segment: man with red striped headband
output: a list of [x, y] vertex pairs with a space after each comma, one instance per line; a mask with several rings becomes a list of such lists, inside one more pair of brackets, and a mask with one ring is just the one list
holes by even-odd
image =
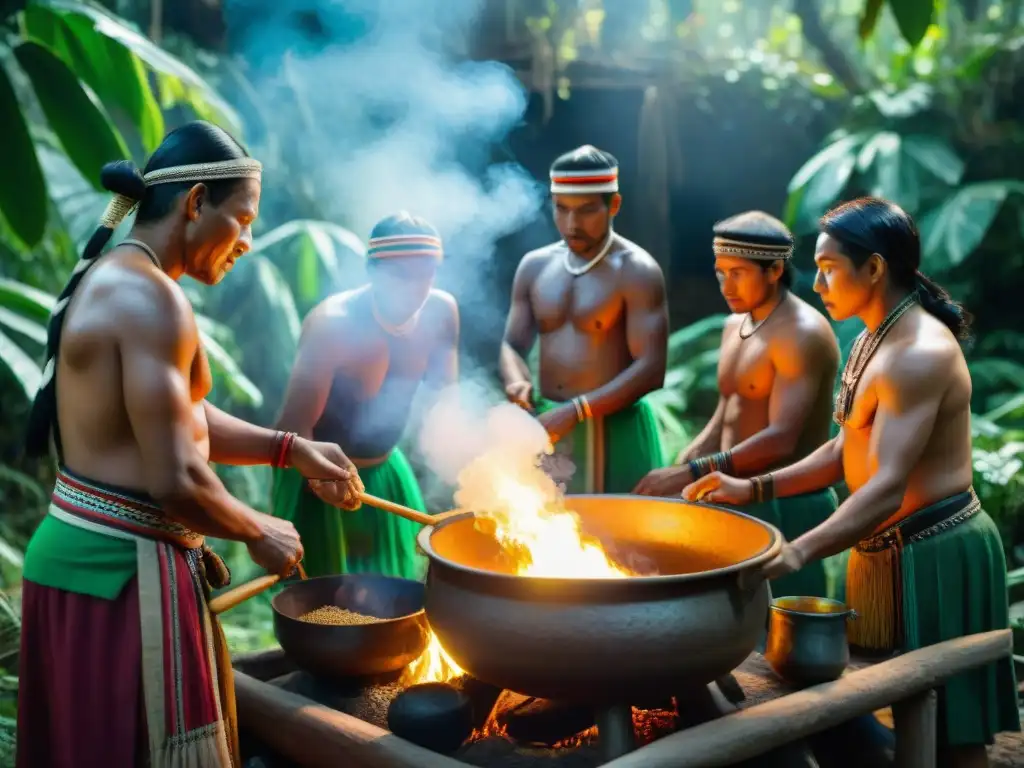
[[[407, 425], [414, 396], [423, 384], [435, 391], [457, 381], [459, 317], [454, 297], [433, 287], [436, 270], [443, 256], [442, 241], [430, 223], [403, 212], [383, 219], [372, 229], [367, 254], [369, 285], [328, 297], [306, 317], [278, 428], [340, 444], [359, 469], [367, 493], [426, 512], [418, 483], [398, 444]], [[274, 473], [273, 514], [293, 522], [305, 545], [305, 566], [309, 576], [367, 571], [406, 578], [421, 578], [426, 564], [415, 548], [418, 525], [364, 505], [357, 514], [347, 514], [322, 502], [295, 471], [281, 468]]]
[[[535, 412], [561, 453], [570, 454], [577, 470], [568, 487], [571, 492], [628, 493], [649, 470], [663, 466], [663, 453], [655, 418], [643, 396], [663, 386], [666, 365], [668, 317], [663, 274], [657, 262], [643, 249], [613, 231], [612, 222], [620, 207], [617, 160], [608, 153], [588, 145], [557, 158], [550, 171], [555, 223], [563, 240], [525, 255], [516, 272], [501, 355], [501, 370], [508, 398]], [[526, 359], [539, 336], [538, 393]]]

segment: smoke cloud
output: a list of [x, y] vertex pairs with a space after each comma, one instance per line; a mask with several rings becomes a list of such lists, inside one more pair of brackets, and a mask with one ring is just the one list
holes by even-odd
[[442, 233], [448, 255], [438, 281], [459, 299], [463, 315], [488, 325], [497, 322], [490, 265], [497, 240], [523, 227], [538, 212], [543, 192], [535, 180], [516, 162], [491, 162], [513, 128], [523, 120], [528, 95], [512, 71], [504, 64], [464, 60], [465, 46], [484, 4], [479, 0], [275, 0], [233, 0], [234, 16], [239, 22], [234, 46], [251, 65], [250, 78], [262, 104], [267, 134], [283, 138], [291, 162], [305, 176], [288, 182], [311, 186], [324, 215], [347, 226], [363, 239], [378, 219], [402, 209], [426, 218]]

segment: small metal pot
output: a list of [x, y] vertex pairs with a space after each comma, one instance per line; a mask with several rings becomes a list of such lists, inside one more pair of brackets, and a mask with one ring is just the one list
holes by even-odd
[[770, 608], [770, 620], [765, 657], [772, 669], [784, 682], [798, 686], [808, 686], [836, 680], [841, 676], [849, 663], [850, 655], [847, 637], [847, 619], [856, 619], [856, 612], [843, 603], [833, 600], [815, 597], [784, 597], [772, 600]]

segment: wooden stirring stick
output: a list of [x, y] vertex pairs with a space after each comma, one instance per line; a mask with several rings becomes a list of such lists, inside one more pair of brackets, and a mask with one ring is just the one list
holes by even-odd
[[[210, 600], [207, 606], [212, 614], [218, 615], [234, 607], [248, 599], [265, 591], [279, 582], [281, 577], [275, 574], [267, 574], [245, 583]], [[307, 575], [301, 562], [296, 565], [297, 572], [301, 580], [307, 580]]]

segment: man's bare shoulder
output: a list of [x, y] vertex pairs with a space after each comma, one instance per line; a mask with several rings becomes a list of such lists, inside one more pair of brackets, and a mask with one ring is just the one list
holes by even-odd
[[808, 303], [794, 294], [790, 294], [788, 301], [792, 310], [788, 314], [789, 323], [783, 336], [795, 344], [797, 348], [805, 352], [823, 355], [829, 359], [837, 361], [840, 356], [839, 344], [831, 325], [824, 315]]
[[915, 326], [902, 335], [887, 349], [880, 379], [882, 386], [904, 402], [911, 402], [916, 398], [922, 398], [945, 392], [951, 388], [966, 386], [969, 392], [970, 379], [962, 349], [953, 334], [939, 321], [922, 310]]
[[359, 314], [359, 305], [367, 293], [367, 288], [360, 288], [329, 295], [308, 312], [303, 322], [303, 333], [309, 332], [332, 331], [341, 330]]
[[[94, 307], [101, 307], [107, 327], [117, 329], [118, 335], [126, 341], [176, 346], [195, 336], [196, 329], [193, 308], [180, 285], [150, 263], [115, 250], [91, 268], [76, 292], [74, 309], [87, 311]], [[68, 318], [74, 324], [74, 315]]]
[[664, 274], [659, 263], [646, 250], [626, 239], [618, 236], [624, 248], [620, 255], [622, 266], [622, 274], [626, 281], [628, 289], [649, 294], [655, 293], [660, 295], [664, 294], [665, 288]]
[[457, 301], [451, 293], [440, 289], [434, 288], [429, 293], [425, 306], [425, 310], [430, 312], [433, 316], [439, 319], [452, 320], [458, 320], [459, 312]]
[[517, 275], [528, 276], [534, 276], [553, 261], [565, 258], [565, 245], [559, 241], [530, 251], [523, 256], [517, 268]]

